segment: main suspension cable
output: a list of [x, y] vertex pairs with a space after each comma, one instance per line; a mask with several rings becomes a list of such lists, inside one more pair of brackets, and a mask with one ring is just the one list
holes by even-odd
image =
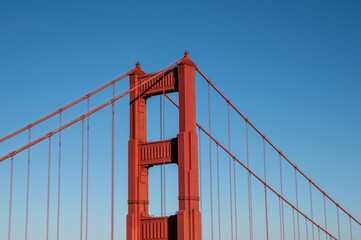
[[99, 92], [113, 84], [119, 81], [129, 75], [130, 71], [125, 74], [119, 77], [112, 81], [101, 87], [73, 102], [65, 106], [50, 114], [35, 122], [30, 124], [23, 128], [7, 136], [0, 139], [0, 143], [23, 132], [24, 131], [33, 127], [56, 115], [73, 106], [79, 103], [93, 95]]
[[[298, 209], [291, 203], [282, 196], [274, 189], [269, 185], [266, 183], [259, 177], [249, 168], [237, 158], [237, 157], [227, 150], [227, 148], [225, 147], [218, 141], [206, 130], [200, 124], [196, 123], [196, 126], [200, 129], [211, 139], [224, 150], [227, 154], [231, 155], [232, 158], [237, 161], [237, 163], [241, 165], [245, 170], [253, 176], [260, 182], [266, 186], [272, 192], [281, 200], [287, 204], [292, 208], [293, 208], [305, 218], [309, 221], [314, 225], [324, 232], [326, 232], [331, 238], [336, 239], [331, 233], [325, 231], [325, 229], [323, 228], [314, 221], [304, 213], [300, 210]], [[178, 104], [174, 101], [167, 95], [165, 95], [168, 99], [170, 101], [178, 108], [179, 108]]]
[[52, 136], [60, 131], [69, 127], [96, 112], [104, 108], [114, 102], [127, 95], [131, 92], [140, 87], [144, 85], [153, 79], [154, 79], [163, 74], [177, 65], [181, 61], [178, 61], [170, 66], [166, 69], [162, 71], [159, 72], [151, 77], [147, 79], [142, 82], [135, 84], [130, 87], [130, 89], [119, 95], [113, 99], [97, 107], [85, 114], [77, 118], [57, 129], [51, 132], [24, 146], [0, 158], [0, 162], [1, 162], [13, 156], [42, 141]]
[[354, 221], [361, 226], [361, 222], [359, 221], [343, 208], [315, 183], [304, 173], [291, 161], [263, 134], [250, 122], [248, 118], [246, 118], [244, 114], [241, 113], [231, 101], [227, 98], [225, 96], [205, 75], [196, 65], [196, 69], [201, 76], [205, 79], [207, 83], [211, 85], [216, 92], [228, 103], [232, 106], [232, 107], [244, 120], [250, 124], [252, 128], [270, 144], [287, 162], [297, 169], [298, 172], [305, 178], [313, 184], [321, 193], [325, 194], [326, 197], [337, 206], [347, 215]]

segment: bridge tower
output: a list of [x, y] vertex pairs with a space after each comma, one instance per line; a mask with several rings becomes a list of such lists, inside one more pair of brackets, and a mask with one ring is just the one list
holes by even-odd
[[[180, 60], [177, 66], [147, 82], [145, 82], [156, 74], [147, 74], [142, 71], [138, 62], [129, 77], [130, 88], [142, 82], [146, 83], [130, 93], [130, 137], [128, 145], [128, 204], [127, 227], [127, 240], [167, 239], [190, 240], [201, 240], [201, 216], [199, 210], [198, 155], [198, 144], [196, 130], [195, 78], [195, 64], [189, 59], [188, 52], [185, 52], [184, 58]], [[179, 209], [176, 215], [160, 217], [150, 217], [148, 210], [149, 203], [148, 196], [148, 171], [151, 166], [176, 163], [178, 167]], [[146, 135], [146, 102], [149, 97], [171, 92], [179, 92], [179, 132], [176, 138], [148, 143]]]

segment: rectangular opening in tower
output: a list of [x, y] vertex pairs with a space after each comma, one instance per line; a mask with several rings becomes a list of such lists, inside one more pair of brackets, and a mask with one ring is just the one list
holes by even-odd
[[168, 164], [164, 165], [160, 165], [154, 166], [149, 168], [148, 176], [149, 190], [149, 215], [155, 217], [175, 215], [178, 210], [178, 168], [177, 164]]
[[[147, 140], [148, 142], [164, 140], [174, 138], [176, 137], [179, 131], [179, 113], [177, 108], [168, 100], [166, 96], [160, 95], [148, 98], [147, 98], [146, 102], [147, 108]], [[168, 93], [168, 96], [172, 97], [174, 100], [178, 101], [178, 93]]]

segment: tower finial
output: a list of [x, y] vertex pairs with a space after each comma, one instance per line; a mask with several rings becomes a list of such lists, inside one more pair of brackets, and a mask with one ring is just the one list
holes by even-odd
[[141, 69], [139, 61], [137, 60], [135, 67], [137, 69]]
[[187, 58], [188, 60], [189, 56], [189, 52], [188, 51], [184, 51], [184, 58]]

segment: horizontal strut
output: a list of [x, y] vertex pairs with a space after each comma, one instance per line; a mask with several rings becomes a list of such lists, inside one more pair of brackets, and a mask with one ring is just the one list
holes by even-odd
[[175, 139], [168, 140], [151, 142], [143, 143], [140, 144], [140, 165], [152, 166], [173, 163], [177, 163], [177, 138], [173, 138]]

